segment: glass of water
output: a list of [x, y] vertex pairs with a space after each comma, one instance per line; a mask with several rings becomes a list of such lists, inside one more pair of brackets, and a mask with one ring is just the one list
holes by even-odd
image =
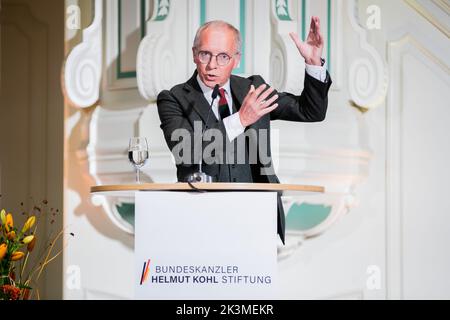
[[130, 139], [129, 143], [128, 156], [129, 160], [135, 168], [136, 172], [136, 182], [140, 184], [140, 168], [144, 166], [148, 159], [148, 148], [147, 139], [143, 137], [134, 137]]

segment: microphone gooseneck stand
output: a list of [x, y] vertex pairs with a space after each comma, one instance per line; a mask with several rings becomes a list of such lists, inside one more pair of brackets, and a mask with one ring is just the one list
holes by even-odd
[[212, 177], [203, 172], [202, 173], [203, 151], [202, 145], [203, 143], [203, 138], [204, 132], [208, 125], [209, 118], [211, 113], [212, 106], [219, 93], [219, 86], [220, 85], [216, 84], [211, 95], [212, 99], [205, 124], [204, 128], [202, 129], [201, 140], [201, 154], [199, 164], [199, 170], [189, 175], [187, 182], [192, 189], [199, 192], [206, 192], [206, 190], [199, 189], [192, 184], [197, 182], [206, 183], [212, 183]]

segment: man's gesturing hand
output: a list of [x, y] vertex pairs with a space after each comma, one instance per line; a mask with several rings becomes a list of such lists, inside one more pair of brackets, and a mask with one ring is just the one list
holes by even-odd
[[299, 39], [297, 34], [293, 32], [290, 33], [291, 38], [295, 43], [300, 53], [304, 58], [306, 63], [312, 65], [321, 65], [321, 58], [324, 45], [324, 41], [323, 37], [320, 32], [320, 21], [318, 17], [312, 17], [311, 19], [310, 30], [307, 38], [305, 42], [303, 42]]
[[250, 90], [244, 99], [241, 107], [239, 111], [240, 120], [242, 125], [246, 127], [254, 123], [260, 119], [264, 115], [271, 112], [273, 110], [278, 107], [278, 103], [272, 104], [278, 99], [278, 95], [274, 95], [274, 96], [267, 100], [266, 99], [274, 90], [272, 87], [264, 91], [266, 84], [262, 84], [256, 89], [252, 84]]

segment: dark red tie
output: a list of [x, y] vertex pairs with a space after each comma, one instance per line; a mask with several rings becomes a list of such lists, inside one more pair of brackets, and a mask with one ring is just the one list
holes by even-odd
[[218, 106], [220, 117], [222, 120], [230, 115], [229, 107], [225, 96], [225, 90], [222, 88], [220, 88], [219, 91], [220, 98], [219, 103], [219, 108]]

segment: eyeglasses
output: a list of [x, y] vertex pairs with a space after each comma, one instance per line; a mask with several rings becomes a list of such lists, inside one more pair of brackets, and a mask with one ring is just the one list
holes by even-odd
[[[219, 66], [223, 66], [227, 65], [230, 61], [232, 57], [225, 53], [220, 53], [214, 56], [211, 52], [207, 51], [199, 51], [197, 55], [198, 55], [199, 61], [203, 64], [207, 64], [211, 62], [212, 57], [216, 57], [216, 61]], [[239, 53], [235, 53], [233, 56], [237, 54]]]

